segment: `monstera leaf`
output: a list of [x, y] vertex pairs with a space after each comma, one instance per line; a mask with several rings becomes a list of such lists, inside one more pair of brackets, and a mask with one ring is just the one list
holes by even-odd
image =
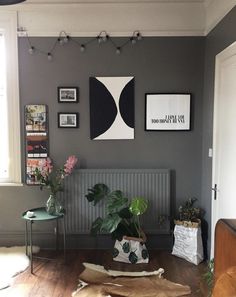
[[143, 214], [147, 209], [148, 204], [147, 200], [141, 197], [137, 197], [133, 199], [132, 199], [129, 209], [132, 214], [136, 216], [139, 216]]
[[125, 197], [123, 195], [122, 191], [118, 190], [116, 191], [114, 191], [109, 194], [107, 202], [107, 212], [110, 213], [117, 213], [121, 210], [127, 205], [128, 201], [129, 200]]
[[123, 218], [120, 218], [118, 214], [114, 213], [116, 214], [110, 214], [105, 218], [104, 219], [102, 223], [101, 230], [105, 232], [111, 233], [116, 230], [118, 226], [122, 219]]
[[129, 232], [129, 225], [127, 229], [127, 223], [126, 225], [122, 219], [121, 223], [119, 223], [116, 229], [117, 230], [115, 230], [111, 233], [112, 237], [112, 239], [116, 239], [120, 241], [123, 239], [123, 236], [134, 235]]
[[131, 219], [133, 216], [134, 215], [130, 212], [129, 207], [124, 207], [126, 208], [121, 209], [118, 214], [119, 214], [120, 217], [124, 219]]
[[96, 234], [100, 233], [103, 222], [103, 219], [99, 217], [92, 223], [91, 232], [90, 230], [91, 235], [98, 235]]
[[109, 189], [105, 184], [99, 183], [101, 184], [96, 184], [93, 188], [89, 189], [88, 190], [89, 193], [86, 195], [85, 196], [89, 202], [93, 202], [94, 206], [95, 205], [101, 200], [105, 198], [106, 198], [109, 193]]

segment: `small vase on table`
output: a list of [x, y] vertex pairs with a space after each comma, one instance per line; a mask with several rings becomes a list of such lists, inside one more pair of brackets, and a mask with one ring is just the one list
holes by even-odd
[[46, 209], [47, 213], [49, 213], [51, 215], [57, 215], [63, 213], [63, 209], [64, 210], [62, 205], [61, 205], [60, 201], [57, 197], [56, 194], [50, 194], [50, 195], [46, 203]]

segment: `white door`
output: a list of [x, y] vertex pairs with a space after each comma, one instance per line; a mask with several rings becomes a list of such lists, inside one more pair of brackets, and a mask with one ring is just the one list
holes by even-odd
[[236, 42], [216, 56], [215, 81], [214, 115], [213, 149], [212, 196], [212, 212], [211, 259], [214, 255], [214, 235], [216, 222], [221, 218], [236, 218]]

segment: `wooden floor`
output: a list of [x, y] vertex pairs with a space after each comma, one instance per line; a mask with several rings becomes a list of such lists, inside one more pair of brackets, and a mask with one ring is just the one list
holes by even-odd
[[34, 274], [31, 274], [29, 269], [15, 277], [11, 287], [0, 291], [0, 296], [9, 297], [70, 297], [72, 292], [77, 289], [78, 277], [83, 268], [82, 262], [88, 262], [102, 265], [109, 269], [132, 271], [140, 271], [145, 270], [147, 271], [156, 270], [161, 267], [165, 269], [164, 277], [171, 281], [190, 286], [192, 291], [191, 297], [206, 297], [207, 293], [205, 289], [200, 289], [202, 286], [202, 275], [205, 271], [207, 265], [203, 263], [197, 266], [191, 264], [186, 261], [171, 255], [169, 252], [156, 250], [150, 251], [150, 264], [138, 264], [134, 265], [115, 262], [112, 260], [110, 251], [102, 250], [69, 250], [66, 256], [66, 263], [64, 263], [64, 258], [61, 252], [57, 253], [53, 251], [41, 251], [39, 256], [48, 257], [52, 257], [56, 259], [55, 261], [44, 261], [37, 259], [34, 260]]

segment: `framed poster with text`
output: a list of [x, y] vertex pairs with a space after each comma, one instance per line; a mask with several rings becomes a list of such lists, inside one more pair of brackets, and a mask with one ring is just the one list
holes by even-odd
[[191, 98], [191, 94], [151, 94], [147, 93], [145, 100], [145, 131], [161, 131], [167, 130], [171, 131], [180, 130], [185, 131], [190, 130], [190, 112]]

